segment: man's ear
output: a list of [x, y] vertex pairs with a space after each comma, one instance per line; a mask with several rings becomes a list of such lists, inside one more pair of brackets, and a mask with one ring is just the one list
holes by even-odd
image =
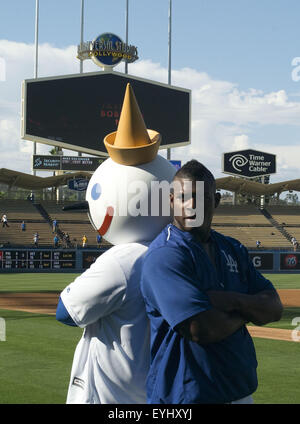
[[216, 192], [215, 195], [215, 208], [217, 208], [220, 202], [221, 198], [221, 194], [218, 192]]
[[174, 204], [174, 193], [172, 192], [170, 192], [169, 197], [170, 201], [170, 205], [173, 210]]

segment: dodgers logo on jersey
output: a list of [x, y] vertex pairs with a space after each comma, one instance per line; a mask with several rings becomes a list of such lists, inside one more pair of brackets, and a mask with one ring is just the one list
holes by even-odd
[[229, 268], [230, 273], [231, 272], [238, 273], [238, 270], [237, 261], [234, 260], [230, 254], [226, 254], [224, 250], [221, 250], [224, 255], [226, 260], [226, 264]]

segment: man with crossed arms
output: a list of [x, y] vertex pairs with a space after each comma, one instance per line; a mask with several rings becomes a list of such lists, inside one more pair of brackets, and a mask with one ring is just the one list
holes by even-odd
[[[150, 245], [143, 262], [141, 288], [151, 326], [151, 362], [147, 382], [147, 402], [154, 404], [238, 403], [253, 403], [252, 394], [257, 388], [257, 363], [254, 345], [245, 324], [251, 322], [256, 325], [263, 325], [281, 318], [282, 306], [278, 295], [271, 282], [263, 277], [254, 267], [248, 255], [247, 249], [238, 241], [212, 230], [211, 225], [214, 212], [220, 201], [220, 194], [216, 192], [215, 179], [208, 169], [198, 162], [194, 160], [187, 163], [176, 173], [174, 180], [177, 184], [170, 196], [171, 207], [174, 211], [173, 222], [166, 227]], [[197, 218], [196, 187], [198, 181], [204, 181], [204, 219], [201, 225], [193, 226]]]

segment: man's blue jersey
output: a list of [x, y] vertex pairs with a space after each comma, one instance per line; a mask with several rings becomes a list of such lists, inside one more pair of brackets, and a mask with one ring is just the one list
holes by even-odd
[[236, 291], [247, 294], [254, 294], [264, 290], [274, 290], [273, 285], [256, 270], [249, 258], [247, 249], [236, 240], [211, 230], [211, 238], [214, 246], [216, 268], [212, 263], [202, 246], [189, 232], [185, 232], [172, 225], [168, 225], [151, 244], [145, 257], [142, 275], [141, 287], [151, 325], [151, 363], [147, 381], [147, 403], [164, 403], [168, 404], [183, 403], [225, 403], [240, 399], [253, 393], [257, 387], [257, 363], [254, 345], [245, 325], [230, 336], [219, 342], [203, 345], [188, 340], [179, 335], [175, 328], [181, 322], [212, 307], [206, 292], [210, 290]]

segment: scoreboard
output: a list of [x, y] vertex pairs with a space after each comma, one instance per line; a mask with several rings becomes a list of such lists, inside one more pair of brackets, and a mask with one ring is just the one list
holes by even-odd
[[0, 270], [9, 269], [58, 269], [76, 269], [76, 251], [60, 251], [32, 249], [33, 250], [18, 250], [0, 249]]

